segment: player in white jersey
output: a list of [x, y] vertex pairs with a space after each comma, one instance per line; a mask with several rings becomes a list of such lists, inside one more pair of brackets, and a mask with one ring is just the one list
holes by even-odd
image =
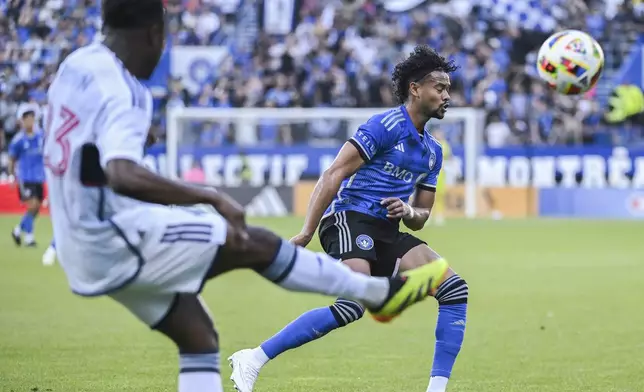
[[[102, 0], [104, 42], [77, 49], [60, 66], [48, 92], [47, 138], [44, 146], [51, 212], [59, 261], [74, 293], [84, 296], [109, 296], [120, 303], [142, 321], [175, 341], [180, 353], [179, 392], [214, 392], [223, 390], [219, 373], [218, 338], [208, 311], [198, 295], [206, 281], [232, 269], [249, 268], [288, 290], [343, 296], [360, 301], [380, 320], [389, 320], [412, 304], [420, 301], [440, 284], [447, 269], [447, 264], [434, 263], [403, 276], [389, 279], [368, 277], [350, 270], [330, 257], [296, 247], [264, 229], [246, 226], [243, 208], [223, 193], [166, 179], [151, 172], [142, 165], [143, 151], [152, 116], [151, 93], [136, 80], [149, 78], [158, 62], [164, 47], [165, 27], [162, 0]], [[194, 209], [167, 206], [209, 204], [216, 212], [199, 212]]]

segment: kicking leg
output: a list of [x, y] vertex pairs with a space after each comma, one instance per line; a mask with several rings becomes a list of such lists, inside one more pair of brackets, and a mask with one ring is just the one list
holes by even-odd
[[[228, 359], [233, 370], [231, 379], [238, 391], [245, 392], [252, 391], [260, 371], [265, 364], [287, 350], [294, 349], [324, 336], [334, 330], [345, 326], [360, 319], [365, 311], [361, 304], [355, 301], [340, 298], [331, 306], [314, 309], [303, 314], [256, 348], [241, 350], [235, 353]], [[354, 271], [370, 276], [370, 264], [364, 259], [350, 259], [342, 262]]]
[[[435, 335], [436, 340], [434, 357], [429, 386], [426, 392], [445, 392], [451, 372], [463, 342], [466, 324], [467, 304], [469, 293], [467, 282], [450, 269], [445, 280], [438, 288], [434, 295], [439, 305], [439, 309]], [[404, 255], [401, 264], [401, 269], [412, 269], [436, 260], [440, 259], [440, 256], [427, 246], [423, 244], [415, 247]]]
[[443, 279], [448, 268], [446, 262], [433, 263], [418, 269], [405, 278], [376, 278], [352, 271], [349, 267], [322, 253], [316, 253], [293, 245], [262, 228], [250, 227], [247, 231], [250, 238], [242, 244], [232, 245], [227, 243], [219, 249], [216, 259], [207, 277], [212, 278], [233, 269], [248, 268], [253, 269], [272, 282], [290, 291], [312, 292], [351, 299], [361, 302], [370, 310], [373, 316], [384, 322], [389, 321], [409, 306], [423, 300], [427, 294], [433, 291]]

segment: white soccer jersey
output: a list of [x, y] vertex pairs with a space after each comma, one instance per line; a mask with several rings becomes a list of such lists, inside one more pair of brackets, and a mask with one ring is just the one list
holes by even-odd
[[140, 263], [133, 259], [124, 240], [131, 237], [132, 233], [116, 236], [112, 219], [117, 213], [143, 205], [140, 201], [118, 195], [106, 187], [85, 187], [80, 181], [81, 152], [83, 145], [92, 143], [97, 146], [100, 153], [100, 163], [103, 169], [110, 160], [121, 158], [142, 163], [144, 146], [152, 119], [152, 98], [150, 92], [129, 73], [117, 57], [104, 45], [97, 43], [76, 50], [62, 63], [48, 91], [47, 134], [44, 151], [50, 206], [59, 258], [73, 290], [82, 294], [94, 295], [124, 283], [136, 273]]

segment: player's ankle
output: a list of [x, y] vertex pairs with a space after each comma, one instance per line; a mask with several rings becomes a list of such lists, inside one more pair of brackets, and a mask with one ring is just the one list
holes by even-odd
[[430, 380], [430, 383], [428, 387], [427, 392], [445, 392], [446, 390], [447, 384], [449, 380], [447, 377], [439, 376], [432, 376]]
[[252, 352], [252, 356], [255, 362], [258, 366], [260, 368], [270, 361], [270, 359], [261, 347], [262, 346], [259, 346], [251, 350]]

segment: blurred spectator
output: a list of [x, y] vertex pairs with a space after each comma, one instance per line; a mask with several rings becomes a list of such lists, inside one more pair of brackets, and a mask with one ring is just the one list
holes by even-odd
[[183, 174], [183, 180], [193, 183], [205, 183], [205, 174], [197, 159], [193, 163], [192, 167]]
[[511, 131], [509, 126], [506, 122], [501, 120], [501, 117], [497, 114], [492, 114], [488, 120], [488, 124], [485, 130], [485, 137], [487, 145], [493, 148], [503, 147], [509, 143], [511, 135]]

